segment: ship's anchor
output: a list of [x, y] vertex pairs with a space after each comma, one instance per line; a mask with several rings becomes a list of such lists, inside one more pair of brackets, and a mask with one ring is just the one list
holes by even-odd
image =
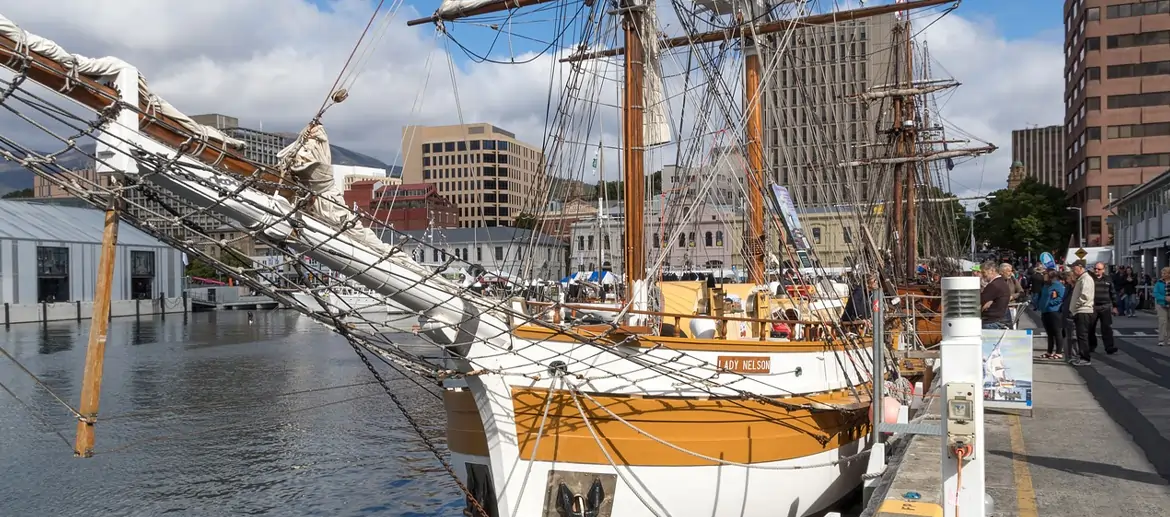
[[600, 480], [595, 478], [585, 498], [574, 493], [564, 482], [559, 483], [556, 508], [561, 517], [595, 517], [599, 515], [601, 505], [605, 497], [605, 493]]

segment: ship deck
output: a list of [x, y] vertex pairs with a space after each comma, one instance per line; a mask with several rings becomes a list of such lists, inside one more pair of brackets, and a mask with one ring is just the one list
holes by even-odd
[[[1134, 318], [1115, 318], [1116, 341], [1121, 351], [1114, 355], [1094, 354], [1092, 366], [1079, 368], [1037, 359], [1034, 368], [1034, 413], [1030, 416], [987, 410], [985, 419], [986, 483], [997, 517], [1018, 517], [1091, 515], [1105, 517], [1161, 515], [1170, 507], [1170, 385], [1170, 347], [1156, 347], [1155, 317], [1147, 313]], [[931, 513], [878, 513], [875, 509], [884, 500], [899, 500], [909, 493], [919, 494], [922, 507], [941, 504], [941, 482], [939, 478], [940, 437], [919, 435], [906, 440], [881, 481], [866, 516], [889, 517]], [[1044, 351], [1046, 342], [1038, 336], [1033, 347], [1037, 356]], [[1021, 329], [1038, 323], [1021, 317]], [[938, 415], [936, 402], [928, 410]]]

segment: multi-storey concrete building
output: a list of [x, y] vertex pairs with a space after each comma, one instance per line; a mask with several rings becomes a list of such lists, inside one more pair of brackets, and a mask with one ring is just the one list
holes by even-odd
[[535, 214], [544, 210], [547, 202], [543, 154], [535, 147], [517, 140], [513, 133], [485, 123], [447, 126], [409, 126], [404, 128], [402, 141], [403, 167], [402, 180], [407, 183], [435, 183], [441, 194], [457, 205], [460, 211], [460, 225], [464, 227], [482, 227], [511, 226], [516, 217], [523, 212]]
[[1080, 209], [1087, 246], [1111, 245], [1113, 233], [1106, 222], [1106, 205], [1163, 172], [1170, 164], [1170, 4], [1164, 1], [1066, 0], [1064, 4], [1065, 20], [1065, 77], [1064, 174], [1071, 206]]
[[[1063, 189], [1065, 188], [1064, 169], [1064, 162], [1061, 154], [1064, 147], [1063, 128], [1059, 125], [1018, 130], [1012, 130], [1012, 143], [1013, 173], [1017, 173], [1018, 181], [1028, 177], [1034, 178], [1040, 183]], [[1014, 184], [1008, 186], [1014, 189]]]
[[767, 86], [764, 102], [765, 138], [765, 163], [774, 181], [789, 188], [799, 206], [826, 206], [864, 201], [877, 185], [879, 169], [874, 167], [838, 168], [837, 163], [877, 157], [886, 138], [878, 126], [883, 107], [888, 108], [888, 102], [868, 103], [857, 96], [873, 87], [890, 83], [893, 29], [897, 19], [891, 14], [851, 22], [799, 28], [791, 34], [785, 32], [772, 37], [772, 46], [785, 45], [780, 64]]

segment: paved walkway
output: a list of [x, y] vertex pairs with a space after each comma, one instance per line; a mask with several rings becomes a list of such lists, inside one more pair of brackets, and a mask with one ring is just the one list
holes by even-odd
[[[1170, 515], [1170, 347], [1155, 347], [1156, 338], [1126, 336], [1136, 329], [1154, 329], [1154, 316], [1145, 314], [1132, 318], [1119, 318], [1114, 325], [1124, 332], [1116, 340], [1121, 352], [1111, 356], [1095, 355], [1092, 366], [1076, 368], [1063, 363], [1037, 359], [1034, 366], [1033, 416], [988, 412], [986, 420], [987, 485], [995, 503], [996, 517], [1071, 517], [1075, 516], [1132, 517]], [[934, 437], [917, 437], [911, 444], [885, 498], [896, 498], [911, 489], [920, 492], [923, 502], [937, 502], [939, 488], [921, 471], [938, 468], [940, 440]], [[1033, 345], [1037, 356], [1045, 350], [1045, 339], [1037, 338]], [[1021, 327], [1034, 326], [1032, 318], [1022, 318]]]

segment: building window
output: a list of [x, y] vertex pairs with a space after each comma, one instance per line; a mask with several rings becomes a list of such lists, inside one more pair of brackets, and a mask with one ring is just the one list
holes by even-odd
[[1088, 157], [1087, 160], [1087, 166], [1088, 170], [1100, 170], [1101, 166], [1101, 157]]
[[1087, 127], [1086, 130], [1087, 140], [1101, 140], [1101, 127]]
[[70, 296], [69, 275], [70, 258], [68, 247], [57, 247], [37, 246], [38, 302], [62, 302], [69, 301]]
[[1170, 75], [1170, 60], [1150, 62], [1112, 65], [1107, 68], [1107, 77], [1111, 79], [1120, 78], [1143, 77], [1161, 75]]
[[153, 281], [155, 277], [155, 252], [151, 251], [131, 251], [131, 295], [132, 299], [149, 299], [153, 297]]
[[1100, 67], [1087, 67], [1086, 70], [1086, 76], [1088, 80], [1093, 81], [1099, 81], [1101, 75], [1100, 71]]
[[444, 145], [444, 151], [447, 152], [454, 152], [455, 150], [455, 143], [453, 142], [446, 142], [442, 145]]
[[1108, 187], [1108, 197], [1109, 201], [1118, 200], [1135, 188], [1135, 185], [1116, 185]]
[[1100, 18], [1100, 9], [1097, 7], [1094, 7], [1086, 9], [1086, 19], [1089, 21], [1098, 21]]
[[1092, 235], [1100, 235], [1102, 230], [1102, 221], [1100, 216], [1086, 216], [1087, 228], [1087, 234]]
[[820, 227], [813, 226], [812, 229], [812, 233], [813, 239], [815, 244], [821, 244], [822, 240], [822, 231]]
[[467, 262], [469, 257], [468, 250], [466, 247], [461, 249], [462, 261]]
[[504, 257], [504, 251], [502, 246], [496, 246], [494, 249], [495, 258], [496, 262], [503, 261]]
[[716, 246], [721, 247], [723, 246], [724, 238], [723, 232], [721, 230], [716, 232]]
[[1107, 48], [1112, 49], [1159, 45], [1165, 45], [1170, 44], [1170, 30], [1164, 31], [1157, 31], [1129, 34], [1107, 36]]
[[713, 233], [709, 231], [706, 231], [704, 237], [704, 245], [707, 247], [712, 247], [714, 242]]
[[603, 236], [603, 243], [604, 249], [612, 249], [610, 239], [608, 235], [604, 235], [606, 236]]
[[[850, 227], [842, 227], [843, 235], [843, 239], [846, 244], [849, 244], [853, 242], [851, 231]], [[845, 262], [848, 263], [848, 261]]]
[[1085, 190], [1086, 201], [1090, 201], [1095, 200], [1100, 201], [1102, 194], [1102, 190], [1100, 186], [1089, 186]]
[[1089, 38], [1085, 38], [1085, 42], [1084, 49], [1087, 51], [1098, 51], [1100, 48], [1100, 37], [1091, 37]]
[[429, 143], [426, 143], [422, 144], [422, 152], [425, 153], [429, 153], [431, 149], [430, 145]]
[[1170, 105], [1170, 91], [1160, 92], [1137, 94], [1115, 95], [1108, 96], [1107, 101], [1107, 105], [1109, 109], [1120, 109], [1140, 107], [1150, 107]]
[[483, 260], [483, 251], [482, 247], [477, 247], [476, 250], [476, 258], [477, 262], [482, 262]]
[[1165, 167], [1170, 166], [1170, 153], [1158, 153], [1156, 154], [1124, 155], [1115, 155], [1107, 157], [1107, 165], [1109, 169], [1133, 168], [1148, 167]]
[[688, 247], [695, 247], [695, 232], [688, 232]]
[[1100, 111], [1100, 97], [1087, 97], [1085, 100], [1085, 108], [1089, 111]]
[[587, 250], [593, 250], [595, 246], [595, 240], [594, 236], [591, 235], [587, 237]]
[[1108, 126], [1107, 133], [1108, 138], [1135, 138], [1155, 136], [1170, 136], [1170, 121], [1163, 123], [1154, 123]]
[[469, 142], [469, 146], [470, 150], [475, 151], [480, 150], [480, 141], [476, 140], [473, 140]]
[[686, 245], [685, 234], [680, 233], [678, 242], [678, 246], [681, 247], [685, 247]]
[[1106, 17], [1111, 19], [1116, 18], [1133, 17], [1158, 14], [1170, 14], [1170, 2], [1163, 0], [1147, 0], [1147, 1], [1108, 6], [1106, 8]]

